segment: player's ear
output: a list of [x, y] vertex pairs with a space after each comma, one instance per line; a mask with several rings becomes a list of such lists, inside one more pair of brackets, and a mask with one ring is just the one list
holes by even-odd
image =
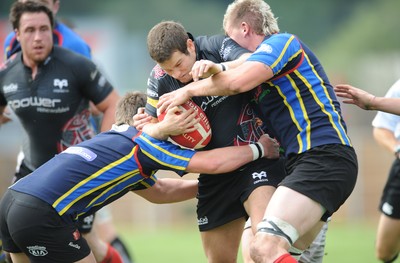
[[19, 36], [20, 38], [19, 30], [18, 29], [14, 29], [15, 35], [17, 40], [20, 41]]
[[187, 47], [188, 51], [194, 52], [195, 50], [195, 45], [193, 40], [192, 39], [188, 39], [187, 42]]
[[58, 13], [60, 6], [60, 2], [61, 1], [57, 0], [53, 2], [52, 13], [53, 11], [53, 16], [54, 16]]
[[250, 31], [250, 26], [247, 24], [249, 23], [243, 22], [241, 24], [241, 30], [243, 34], [244, 35], [248, 35]]

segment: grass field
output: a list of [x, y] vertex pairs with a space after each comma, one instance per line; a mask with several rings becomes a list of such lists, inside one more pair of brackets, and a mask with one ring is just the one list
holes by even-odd
[[[136, 263], [154, 263], [158, 262], [171, 263], [205, 263], [206, 259], [202, 252], [200, 237], [198, 232], [196, 226], [166, 227], [161, 227], [157, 229], [141, 228], [133, 228], [124, 226], [120, 228], [123, 238], [132, 249]], [[364, 223], [342, 224], [331, 222], [329, 228], [324, 263], [378, 263], [379, 261], [375, 259], [374, 252], [375, 225]], [[240, 256], [238, 262], [242, 263]]]

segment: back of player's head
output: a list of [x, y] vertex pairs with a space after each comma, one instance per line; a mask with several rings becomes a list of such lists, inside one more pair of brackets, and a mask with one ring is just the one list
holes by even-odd
[[28, 0], [23, 2], [18, 1], [13, 4], [10, 11], [10, 21], [13, 27], [13, 29], [19, 29], [21, 16], [26, 13], [40, 13], [42, 12], [46, 14], [49, 18], [51, 26], [53, 27], [54, 23], [54, 19], [52, 11], [45, 5], [37, 1], [32, 1]]
[[178, 51], [185, 54], [188, 54], [187, 42], [189, 37], [184, 27], [180, 23], [172, 21], [165, 21], [159, 23], [152, 28], [149, 32], [147, 38], [147, 45], [149, 54], [153, 60], [158, 63], [162, 63], [169, 59], [174, 52]]
[[132, 126], [133, 125], [133, 121], [132, 117], [137, 113], [139, 107], [144, 107], [146, 103], [147, 97], [145, 93], [137, 91], [133, 91], [135, 92], [129, 92], [124, 95], [118, 102], [115, 114], [116, 120], [116, 125], [128, 124]]
[[241, 22], [246, 22], [252, 29], [256, 34], [261, 35], [268, 35], [276, 33], [279, 33], [279, 29], [277, 21], [269, 5], [263, 0], [236, 0], [228, 6], [224, 16], [223, 25], [225, 32], [227, 32], [227, 26], [239, 26]]

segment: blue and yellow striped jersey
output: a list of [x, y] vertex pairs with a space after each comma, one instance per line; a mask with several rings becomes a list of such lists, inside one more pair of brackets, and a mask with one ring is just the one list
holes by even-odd
[[346, 131], [346, 125], [342, 117], [340, 106], [333, 89], [323, 68], [314, 54], [295, 35], [283, 33], [267, 36], [254, 53], [249, 57], [248, 61], [255, 61], [263, 63], [271, 68], [274, 74], [273, 78], [254, 89], [254, 100], [258, 105], [259, 111], [271, 132], [280, 142], [285, 150], [286, 155], [301, 153], [316, 146], [327, 144], [335, 144], [352, 145]]
[[93, 213], [102, 207], [130, 191], [151, 187], [157, 180], [155, 173], [159, 169], [176, 171], [181, 177], [195, 152], [191, 150], [182, 149], [170, 142], [157, 140], [126, 125], [123, 125], [69, 148], [57, 155], [29, 175], [10, 186], [11, 189], [35, 196], [48, 203], [64, 218], [68, 220], [74, 220], [79, 216]]

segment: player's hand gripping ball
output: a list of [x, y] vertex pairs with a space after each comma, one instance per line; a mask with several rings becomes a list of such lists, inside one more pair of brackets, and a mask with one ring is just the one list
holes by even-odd
[[[208, 119], [206, 115], [202, 109], [196, 104], [192, 100], [188, 100], [185, 104], [179, 106], [182, 111], [186, 111], [193, 108], [197, 114], [197, 118], [201, 121], [195, 125], [196, 129], [195, 131], [189, 133], [185, 133], [180, 135], [170, 136], [170, 139], [181, 146], [188, 148], [197, 149], [203, 148], [210, 142], [212, 133], [210, 124]], [[159, 122], [163, 120], [167, 112], [164, 112], [158, 115]]]

